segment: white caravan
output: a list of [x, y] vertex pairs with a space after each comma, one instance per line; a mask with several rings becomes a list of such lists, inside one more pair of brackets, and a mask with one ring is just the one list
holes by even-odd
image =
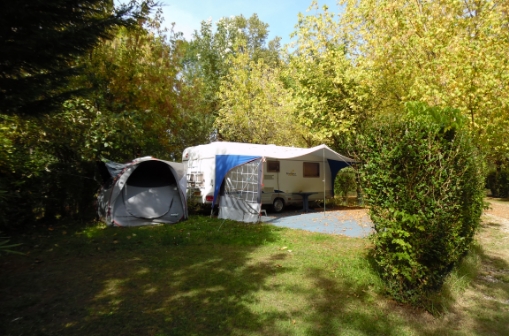
[[272, 205], [274, 211], [279, 212], [288, 204], [303, 204], [306, 211], [308, 201], [333, 197], [334, 180], [339, 170], [353, 164], [353, 160], [334, 151], [325, 145], [317, 146], [309, 149], [271, 145], [266, 145], [226, 142], [214, 142], [209, 144], [186, 148], [183, 153], [183, 162], [188, 184], [188, 197], [202, 204], [219, 205], [219, 218], [228, 218], [252, 223], [259, 219], [261, 205]]

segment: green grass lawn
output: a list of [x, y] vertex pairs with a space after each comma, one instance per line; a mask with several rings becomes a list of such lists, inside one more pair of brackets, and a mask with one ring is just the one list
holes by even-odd
[[[121, 229], [93, 225], [77, 230], [75, 225], [63, 225], [35, 230], [30, 234], [12, 238], [13, 243], [24, 243], [18, 249], [28, 255], [8, 255], [0, 257], [0, 335], [416, 335], [500, 335], [509, 334], [509, 278], [492, 283], [483, 280], [481, 264], [492, 257], [479, 245], [465, 260], [462, 267], [450, 277], [443, 293], [432, 298], [442, 313], [434, 317], [425, 311], [396, 303], [383, 295], [382, 285], [370, 266], [368, 258], [369, 240], [291, 230], [264, 224], [249, 225], [197, 216], [192, 216], [189, 220], [178, 225]], [[479, 285], [488, 286], [493, 300], [484, 300], [475, 290]], [[507, 260], [500, 259], [495, 267], [509, 269]], [[465, 294], [473, 295], [472, 301], [465, 301]], [[493, 230], [488, 224], [484, 230]]]

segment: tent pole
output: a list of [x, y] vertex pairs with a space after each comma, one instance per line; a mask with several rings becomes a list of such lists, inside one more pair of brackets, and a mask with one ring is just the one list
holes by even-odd
[[325, 150], [323, 147], [322, 151], [323, 155], [323, 182], [324, 198], [323, 203], [324, 201], [324, 217], [326, 213], [326, 190], [325, 183], [326, 185], [325, 168]]

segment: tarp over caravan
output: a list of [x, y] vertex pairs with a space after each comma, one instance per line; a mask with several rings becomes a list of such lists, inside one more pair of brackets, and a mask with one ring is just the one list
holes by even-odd
[[98, 215], [110, 226], [134, 226], [164, 223], [176, 223], [187, 218], [186, 191], [186, 182], [184, 168], [181, 163], [171, 162], [148, 157], [142, 157], [125, 164], [110, 162], [99, 163], [104, 182], [98, 198]]
[[[310, 160], [323, 163], [323, 165], [328, 167], [327, 176], [332, 177], [326, 182], [330, 184], [327, 189], [333, 189], [334, 180], [339, 170], [348, 166], [355, 161], [334, 151], [324, 144], [311, 148], [300, 148], [269, 145], [252, 144], [225, 142], [215, 142], [210, 144], [191, 147], [184, 151], [184, 161], [188, 161], [188, 169], [192, 169], [197, 162], [206, 158], [213, 158], [214, 174], [209, 180], [214, 183], [212, 205], [219, 205], [219, 218], [227, 218], [247, 222], [257, 221], [261, 207], [261, 198], [263, 182], [263, 175], [262, 162], [269, 159], [288, 160]], [[203, 186], [208, 189], [208, 183]]]

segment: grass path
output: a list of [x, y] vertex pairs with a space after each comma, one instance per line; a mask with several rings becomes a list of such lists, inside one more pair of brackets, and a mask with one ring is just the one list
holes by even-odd
[[13, 242], [23, 242], [22, 249], [26, 256], [7, 255], [0, 258], [0, 335], [509, 335], [509, 202], [493, 201], [477, 238], [477, 244], [458, 269], [448, 279], [442, 293], [433, 299], [442, 314], [435, 317], [425, 311], [399, 304], [384, 297], [381, 283], [371, 269], [366, 257], [369, 246], [368, 240], [279, 228], [269, 225], [248, 225], [202, 217], [193, 217], [179, 225], [125, 229], [104, 229], [95, 225], [79, 230], [63, 225], [39, 229], [29, 234], [13, 238]]
[[457, 324], [450, 332], [465, 335], [509, 335], [509, 202], [490, 199], [490, 209], [485, 212], [483, 224], [477, 238], [478, 244], [466, 259], [462, 271], [464, 278], [457, 276], [452, 278], [448, 284], [449, 288], [454, 287], [453, 301], [449, 303], [448, 311], [439, 322], [451, 325]]

